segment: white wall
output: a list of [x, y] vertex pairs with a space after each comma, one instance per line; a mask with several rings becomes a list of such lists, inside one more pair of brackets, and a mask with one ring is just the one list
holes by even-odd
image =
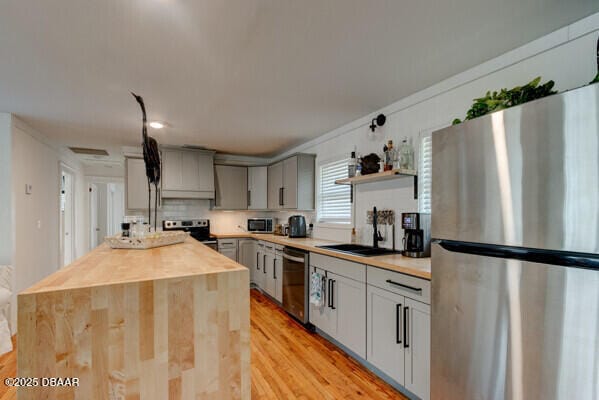
[[[419, 142], [420, 133], [449, 125], [455, 117], [463, 118], [473, 99], [482, 95], [488, 90], [495, 90], [505, 87], [509, 88], [525, 83], [540, 75], [544, 81], [552, 79], [556, 82], [556, 89], [562, 91], [587, 84], [597, 74], [595, 52], [599, 26], [599, 13], [580, 21], [444, 81], [326, 134], [316, 139], [285, 152], [280, 158], [296, 152], [317, 153], [316, 162], [338, 157], [348, 157], [355, 145], [361, 154], [380, 153], [387, 140], [392, 139], [397, 145], [404, 136], [413, 138], [415, 144]], [[417, 211], [418, 203], [413, 198], [412, 181], [408, 179], [368, 184], [358, 186], [356, 196], [356, 227], [363, 243], [371, 242], [372, 228], [366, 224], [366, 211], [374, 207], [395, 209], [397, 218], [399, 213], [407, 211]], [[326, 226], [318, 225], [315, 231], [316, 236], [346, 241], [350, 239], [350, 229], [331, 229]], [[388, 118], [385, 126], [377, 130], [376, 135], [369, 135], [370, 120], [380, 112], [385, 113]], [[404, 231], [398, 230], [398, 247]]]
[[[86, 210], [86, 188], [81, 167], [78, 161], [52, 147], [43, 136], [26, 125], [21, 121], [13, 117], [12, 134], [12, 187], [14, 222], [14, 252], [13, 265], [15, 269], [15, 293], [19, 292], [59, 269], [59, 212], [60, 166], [61, 161], [75, 172], [74, 190], [75, 194], [75, 255], [77, 259], [87, 252], [87, 231], [84, 225]], [[25, 184], [31, 184], [33, 189], [30, 195], [25, 194]], [[16, 307], [13, 307], [13, 323], [15, 312]]]
[[11, 150], [12, 136], [11, 131], [12, 123], [10, 114], [0, 113], [0, 221], [3, 221], [0, 225], [0, 265], [12, 265], [13, 259], [13, 221], [12, 204], [12, 168], [11, 159], [12, 161]]

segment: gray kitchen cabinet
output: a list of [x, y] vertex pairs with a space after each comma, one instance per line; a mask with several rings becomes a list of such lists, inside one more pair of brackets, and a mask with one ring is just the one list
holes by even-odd
[[[148, 181], [146, 175], [145, 164], [143, 158], [126, 157], [125, 162], [126, 210], [148, 210]], [[153, 185], [151, 185], [151, 209], [154, 209], [154, 199], [155, 189]], [[161, 203], [160, 194], [161, 187], [159, 183], [159, 198], [158, 202], [159, 208]]]
[[255, 210], [263, 210], [268, 208], [268, 204], [267, 200], [268, 194], [268, 167], [264, 166], [259, 166], [257, 167], [248, 167], [248, 209]]
[[417, 395], [424, 400], [428, 400], [430, 396], [430, 306], [406, 297], [407, 317], [407, 337], [404, 339], [408, 341], [405, 351], [405, 386], [408, 390]]
[[371, 285], [367, 285], [368, 320], [367, 325], [367, 360], [372, 364], [403, 386], [405, 382], [403, 332], [403, 308], [405, 304], [405, 297], [376, 287]]
[[220, 165], [215, 165], [214, 168], [216, 197], [215, 196], [214, 208], [226, 210], [240, 210], [248, 208], [248, 188], [247, 167], [240, 166]]
[[231, 239], [217, 239], [218, 245], [218, 252], [237, 262], [238, 260], [238, 239], [233, 238]]
[[268, 167], [268, 199], [267, 203], [269, 209], [283, 209], [314, 210], [315, 160], [315, 156], [310, 154], [298, 154], [283, 160]]
[[169, 198], [198, 199], [209, 199], [214, 198], [214, 179], [213, 162], [214, 152], [179, 148], [167, 148], [161, 148], [162, 170], [162, 198]]
[[425, 280], [382, 269], [367, 266], [368, 281], [367, 290], [367, 360], [408, 390], [422, 399], [428, 400], [430, 396], [430, 305], [422, 301], [430, 301], [430, 282]]
[[332, 304], [329, 288], [331, 284], [328, 274], [325, 270], [317, 267], [311, 267], [311, 272], [315, 271], [321, 275], [323, 280], [324, 290], [323, 294], [324, 296], [323, 303], [320, 307], [310, 303], [309, 316], [310, 322], [320, 330], [333, 338], [335, 338], [337, 331], [337, 311]]
[[282, 257], [283, 251], [283, 246], [275, 246], [275, 255], [274, 270], [275, 290], [275, 294], [274, 298], [279, 302], [282, 303], [283, 299], [283, 255]]
[[254, 273], [256, 266], [256, 241], [252, 239], [238, 239], [238, 262], [248, 268], [250, 272], [250, 282], [254, 282]]
[[258, 288], [263, 289], [265, 284], [265, 278], [264, 271], [265, 259], [266, 255], [264, 247], [265, 242], [259, 241], [256, 246], [256, 267], [254, 273], [254, 283]]
[[277, 301], [282, 303], [282, 246], [278, 246], [271, 243], [265, 242], [264, 249], [265, 254], [263, 257], [264, 267], [262, 271], [263, 273], [264, 284], [262, 288], [264, 292]]
[[333, 306], [336, 310], [337, 314], [337, 328], [335, 339], [354, 352], [363, 358], [366, 358], [366, 294], [366, 284], [335, 274], [329, 274], [329, 279], [333, 279], [332, 286]]
[[282, 190], [283, 186], [283, 162], [278, 162], [278, 163], [268, 166], [267, 171], [268, 190], [267, 193], [267, 203], [268, 209], [272, 210], [281, 209], [283, 206]]

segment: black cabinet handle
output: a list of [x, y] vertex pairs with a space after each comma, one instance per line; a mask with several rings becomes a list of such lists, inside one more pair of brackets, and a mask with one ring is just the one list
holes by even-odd
[[259, 252], [256, 252], [256, 267], [258, 271], [259, 269]]
[[266, 274], [266, 254], [264, 254], [263, 259], [263, 273]]
[[396, 344], [401, 344], [402, 342], [400, 335], [401, 327], [401, 314], [402, 304], [397, 304], [396, 307]]
[[415, 291], [420, 292], [422, 291], [422, 288], [418, 288], [407, 285], [402, 284], [389, 279], [387, 279], [386, 282], [390, 284]]
[[249, 189], [247, 192], [247, 205], [250, 206], [251, 206], [251, 192]]
[[273, 279], [277, 280], [276, 273], [276, 259], [273, 259]]
[[404, 307], [403, 313], [404, 319], [403, 336], [404, 334], [404, 348], [408, 348], [409, 346], [408, 338], [409, 336], [409, 307]]
[[331, 280], [331, 309], [336, 309], [334, 302], [334, 291], [336, 280]]
[[327, 293], [328, 299], [327, 304], [330, 309], [331, 306], [331, 287], [332, 281], [330, 278], [327, 283]]

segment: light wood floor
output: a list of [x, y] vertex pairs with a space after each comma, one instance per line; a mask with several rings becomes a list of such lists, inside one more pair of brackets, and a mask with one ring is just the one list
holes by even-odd
[[[319, 336], [307, 332], [277, 306], [257, 291], [251, 290], [251, 301], [252, 399], [395, 399], [402, 400], [407, 399], [330, 343]], [[16, 376], [16, 350], [0, 357], [0, 400], [17, 399], [14, 388], [7, 389], [3, 384], [4, 378]]]

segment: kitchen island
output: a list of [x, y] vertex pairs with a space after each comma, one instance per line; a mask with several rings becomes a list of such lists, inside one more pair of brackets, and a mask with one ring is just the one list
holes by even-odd
[[[189, 237], [184, 243], [148, 250], [113, 250], [104, 244], [73, 263], [41, 281], [18, 295], [18, 377], [39, 378], [35, 387], [18, 387], [19, 399], [189, 399], [202, 398], [225, 399], [250, 399], [249, 273], [247, 269]], [[42, 378], [77, 378], [78, 386], [42, 386]]]

